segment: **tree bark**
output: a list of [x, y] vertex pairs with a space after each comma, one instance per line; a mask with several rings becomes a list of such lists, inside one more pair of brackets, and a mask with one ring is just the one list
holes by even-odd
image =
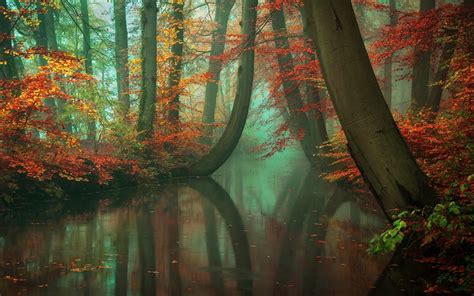
[[[43, 12], [44, 8], [42, 4], [39, 1], [36, 5], [37, 16], [39, 23], [38, 29], [34, 31], [33, 34], [35, 41], [37, 47], [48, 51], [48, 39], [46, 23], [47, 23], [46, 18], [46, 14]], [[56, 112], [56, 106], [54, 98], [46, 98], [45, 103], [50, 109], [54, 116]], [[46, 66], [47, 63], [43, 56], [40, 55], [38, 58], [38, 62], [39, 66]]]
[[124, 118], [126, 120], [130, 107], [130, 96], [129, 91], [130, 89], [128, 61], [128, 36], [126, 14], [126, 0], [113, 0], [114, 10], [115, 36], [115, 46], [116, 76], [118, 99], [120, 106], [120, 113]]
[[[413, 67], [413, 76], [411, 96], [411, 104], [413, 109], [416, 110], [420, 108], [426, 107], [428, 103], [429, 87], [429, 83], [431, 60], [431, 51], [421, 50], [419, 48], [415, 48], [415, 57], [416, 61]], [[420, 13], [428, 11], [435, 8], [435, 0], [420, 0]]]
[[[285, 79], [282, 83], [282, 87], [290, 117], [290, 125], [294, 133], [297, 134], [302, 130], [304, 131], [304, 137], [299, 141], [305, 154], [312, 164], [315, 164], [316, 147], [322, 144], [327, 139], [316, 138], [312, 136], [310, 125], [309, 121], [305, 113], [300, 110], [304, 107], [304, 103], [299, 86], [296, 85], [290, 81]], [[288, 33], [286, 25], [286, 21], [283, 9], [271, 11], [271, 18], [273, 31], [275, 35], [275, 47], [279, 50], [277, 53], [277, 58], [280, 74], [294, 71], [293, 57], [289, 51], [290, 46], [288, 38]], [[271, 0], [270, 3], [274, 3], [276, 0]], [[286, 51], [286, 53], [281, 52]]]
[[15, 62], [14, 58], [8, 52], [13, 51], [13, 46], [12, 42], [13, 38], [13, 30], [12, 25], [10, 21], [3, 12], [8, 12], [9, 10], [6, 0], [0, 0], [0, 80], [9, 80], [13, 79], [18, 78], [18, 71]]
[[[91, 38], [90, 31], [90, 27], [88, 5], [88, 0], [80, 0], [81, 16], [82, 21], [83, 41], [83, 54], [85, 58], [85, 72], [90, 75], [93, 75], [92, 58]], [[96, 138], [96, 124], [95, 120], [91, 119], [87, 123], [88, 132], [87, 133], [87, 140], [95, 144]]]
[[173, 171], [174, 176], [186, 175], [201, 176], [206, 176], [211, 174], [221, 166], [228, 158], [232, 153], [238, 143], [245, 126], [250, 104], [253, 86], [254, 66], [254, 51], [256, 32], [256, 20], [257, 16], [256, 9], [259, 0], [243, 0], [243, 6], [242, 33], [244, 37], [242, 48], [242, 52], [239, 69], [238, 68], [237, 90], [230, 119], [223, 134], [216, 145], [210, 151], [210, 152], [194, 164], [186, 168], [179, 168]]
[[200, 142], [211, 145], [212, 142], [213, 128], [210, 124], [214, 123], [215, 121], [216, 102], [222, 66], [222, 60], [218, 57], [224, 53], [226, 40], [227, 27], [230, 13], [235, 3], [235, 0], [216, 0], [216, 11], [215, 20], [217, 23], [217, 29], [213, 32], [211, 50], [209, 58], [208, 73], [212, 75], [212, 80], [206, 84], [205, 95], [205, 100], [202, 121], [205, 125], [204, 132]]
[[141, 50], [142, 64], [142, 72], [141, 91], [137, 129], [138, 133], [138, 140], [142, 141], [151, 137], [153, 132], [153, 123], [156, 111], [155, 109], [156, 99], [157, 64], [156, 60], [157, 50], [157, 43], [156, 39], [157, 31], [157, 7], [156, 0], [143, 0], [143, 5], [141, 17], [142, 35], [142, 46]]
[[434, 204], [436, 195], [434, 191], [428, 184], [427, 178], [421, 170], [409, 150], [395, 123], [385, 102], [369, 60], [357, 23], [350, 0], [340, 0], [336, 1], [324, 0], [313, 2], [309, 0], [305, 0], [304, 4], [308, 12], [310, 26], [314, 26], [313, 33], [313, 39], [318, 49], [318, 56], [321, 62], [324, 77], [335, 108], [347, 138], [350, 151], [362, 174], [387, 215], [390, 210], [412, 206], [421, 206]]
[[170, 101], [169, 105], [168, 118], [170, 122], [175, 124], [179, 122], [180, 94], [179, 84], [181, 79], [183, 63], [184, 32], [184, 1], [174, 0], [172, 4], [172, 17], [173, 21], [172, 26], [176, 31], [176, 39], [171, 47], [172, 56], [170, 62], [171, 68], [171, 72], [168, 78], [168, 84], [167, 88]]

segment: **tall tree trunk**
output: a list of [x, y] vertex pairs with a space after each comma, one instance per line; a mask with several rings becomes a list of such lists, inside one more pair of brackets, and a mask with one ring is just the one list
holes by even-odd
[[[324, 143], [329, 139], [326, 127], [326, 124], [323, 112], [317, 109], [314, 109], [308, 113], [308, 118], [310, 122], [310, 127], [314, 143]], [[305, 8], [301, 7], [300, 12], [302, 18], [303, 30], [306, 40], [309, 44], [307, 46], [311, 47], [314, 53], [305, 53], [308, 60], [316, 60], [317, 58], [315, 54], [317, 50], [314, 43], [311, 39], [311, 28], [308, 23], [308, 19]], [[315, 86], [313, 82], [306, 82], [305, 85], [307, 99], [307, 103], [312, 104], [316, 106], [320, 105], [321, 101], [321, 96], [319, 90]]]
[[242, 14], [242, 33], [244, 37], [240, 64], [238, 71], [237, 86], [237, 90], [231, 116], [224, 132], [217, 144], [213, 147], [209, 153], [190, 167], [176, 169], [172, 174], [177, 176], [182, 175], [207, 176], [211, 174], [223, 164], [232, 153], [238, 143], [245, 125], [249, 108], [253, 86], [254, 66], [254, 49], [256, 33], [256, 16], [257, 18], [256, 8], [258, 4], [258, 0], [244, 0]]
[[9, 10], [6, 0], [0, 0], [0, 80], [10, 80], [18, 77], [18, 71], [15, 62], [14, 58], [8, 52], [13, 49], [12, 38], [13, 40], [13, 30], [12, 25], [10, 21], [6, 16], [6, 14]]
[[[282, 83], [283, 92], [285, 97], [290, 116], [290, 125], [294, 133], [299, 134], [301, 130], [304, 131], [304, 135], [300, 142], [301, 145], [306, 156], [310, 161], [311, 163], [315, 163], [316, 146], [321, 145], [325, 139], [315, 139], [312, 135], [309, 121], [305, 113], [300, 110], [304, 107], [304, 104], [299, 86], [296, 85], [290, 81], [285, 79]], [[286, 21], [283, 9], [278, 9], [271, 12], [272, 29], [275, 35], [275, 47], [279, 50], [277, 54], [277, 59], [280, 73], [292, 72], [295, 71], [294, 67], [293, 58], [290, 52], [288, 52], [290, 46], [288, 38], [288, 33], [286, 25]], [[275, 0], [272, 0], [270, 2], [274, 4]]]
[[318, 49], [318, 56], [321, 62], [324, 77], [335, 108], [347, 138], [350, 151], [362, 174], [385, 211], [412, 206], [421, 206], [433, 204], [435, 200], [435, 192], [428, 184], [427, 178], [418, 166], [408, 148], [395, 123], [385, 102], [369, 60], [357, 23], [350, 0], [341, 0], [337, 1], [323, 0], [317, 1], [305, 0], [304, 4], [308, 12], [310, 26], [314, 26], [313, 39]]
[[142, 64], [142, 70], [141, 93], [139, 109], [139, 114], [137, 127], [138, 135], [138, 140], [142, 141], [152, 136], [153, 130], [153, 124], [156, 112], [155, 108], [156, 102], [157, 60], [156, 62], [157, 48], [157, 43], [156, 39], [157, 31], [157, 5], [156, 0], [143, 0], [143, 6], [141, 15], [142, 37], [142, 46], [141, 50]]
[[[411, 102], [412, 108], [417, 109], [421, 108], [426, 107], [428, 102], [429, 88], [429, 83], [431, 60], [431, 50], [420, 50], [419, 48], [415, 48], [415, 57], [416, 61], [413, 67], [413, 76], [411, 96]], [[435, 0], [420, 0], [420, 13], [428, 11], [435, 8]]]
[[[391, 108], [392, 102], [392, 76], [393, 68], [392, 55], [385, 60], [384, 69], [384, 97], [387, 104], [389, 108]], [[389, 0], [389, 25], [391, 28], [395, 27], [398, 21], [398, 15], [396, 6], [397, 0]]]
[[[37, 14], [39, 25], [37, 29], [33, 33], [36, 45], [36, 46], [45, 50], [48, 50], [48, 39], [46, 23], [46, 15], [44, 12], [44, 6], [39, 2], [37, 2], [36, 7]], [[54, 115], [56, 111], [56, 106], [54, 98], [46, 98], [45, 101], [46, 106], [48, 106]], [[46, 66], [47, 62], [44, 57], [40, 55], [38, 61], [39, 66]]]
[[[46, 34], [48, 42], [48, 49], [55, 51], [59, 50], [59, 46], [58, 44], [56, 30], [54, 14], [52, 8], [47, 8], [45, 16], [45, 22]], [[55, 103], [57, 110], [57, 114], [60, 115], [64, 114], [66, 112], [65, 107], [65, 101], [61, 99], [55, 99]], [[69, 117], [65, 119], [64, 126], [65, 130], [70, 133], [72, 132], [72, 127], [71, 120]]]
[[179, 84], [181, 79], [183, 63], [184, 32], [184, 1], [180, 0], [173, 0], [172, 7], [172, 17], [173, 21], [171, 25], [176, 31], [176, 39], [171, 47], [171, 52], [172, 56], [170, 62], [171, 68], [171, 72], [168, 78], [168, 84], [167, 88], [170, 101], [168, 115], [168, 120], [172, 123], [179, 123], [180, 93]]
[[[81, 13], [83, 37], [83, 54], [85, 58], [85, 70], [88, 75], [93, 75], [92, 58], [91, 38], [90, 31], [90, 27], [88, 5], [88, 0], [80, 0]], [[88, 129], [87, 136], [87, 140], [95, 144], [96, 138], [96, 123], [94, 119], [89, 119], [87, 125]]]
[[211, 144], [212, 140], [213, 128], [210, 124], [214, 123], [215, 121], [216, 102], [222, 66], [222, 60], [218, 57], [224, 53], [226, 40], [227, 27], [230, 13], [235, 3], [235, 0], [216, 0], [216, 11], [215, 20], [217, 24], [217, 29], [213, 32], [211, 48], [209, 59], [208, 73], [212, 75], [212, 80], [206, 83], [204, 108], [203, 113], [202, 122], [208, 125], [204, 127], [204, 133], [201, 142], [207, 144]]
[[113, 0], [114, 7], [115, 33], [115, 52], [117, 85], [118, 99], [120, 106], [121, 115], [126, 119], [130, 108], [129, 79], [128, 56], [128, 36], [126, 14], [126, 0]]

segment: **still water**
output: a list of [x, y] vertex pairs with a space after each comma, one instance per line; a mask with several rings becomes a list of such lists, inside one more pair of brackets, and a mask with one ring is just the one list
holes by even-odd
[[301, 153], [287, 151], [267, 160], [257, 160], [234, 156], [211, 178], [182, 179], [167, 183], [82, 196], [66, 202], [50, 202], [20, 213], [4, 212], [0, 214], [0, 295], [267, 295], [366, 295], [387, 263], [387, 258], [374, 257], [366, 253], [368, 240], [386, 224], [382, 214], [371, 197], [357, 196], [320, 179], [318, 172], [310, 171]]

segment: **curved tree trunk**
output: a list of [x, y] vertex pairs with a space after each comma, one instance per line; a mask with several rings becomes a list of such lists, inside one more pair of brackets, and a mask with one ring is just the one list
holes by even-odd
[[[188, 184], [191, 188], [199, 192], [203, 198], [207, 199], [216, 210], [221, 217], [227, 229], [230, 238], [235, 260], [236, 269], [245, 274], [251, 275], [252, 268], [249, 244], [246, 231], [240, 214], [232, 199], [225, 189], [224, 189], [210, 177], [191, 180]], [[239, 291], [239, 295], [253, 295], [253, 281], [252, 276], [243, 276], [237, 278], [237, 287]]]
[[168, 115], [168, 119], [171, 123], [175, 124], [179, 122], [180, 94], [179, 84], [182, 76], [183, 60], [184, 36], [184, 1], [174, 1], [172, 4], [172, 15], [173, 21], [172, 26], [176, 31], [176, 39], [171, 47], [171, 52], [172, 56], [170, 62], [171, 68], [171, 72], [168, 78], [168, 82], [167, 89], [170, 99]]
[[[88, 0], [81, 0], [80, 3], [82, 19], [83, 43], [83, 54], [85, 58], [85, 70], [88, 75], [93, 75], [92, 58], [91, 38], [90, 31], [89, 15], [88, 4]], [[94, 119], [90, 119], [87, 123], [88, 130], [87, 135], [87, 140], [95, 144], [96, 138], [96, 123]]]
[[[13, 30], [12, 25], [10, 21], [5, 14], [0, 12], [0, 80], [9, 80], [13, 79], [18, 78], [18, 71], [13, 58], [10, 54], [6, 53], [13, 49], [12, 38], [13, 40]], [[0, 11], [9, 11], [6, 0], [0, 0]]]
[[[304, 107], [304, 102], [299, 87], [290, 81], [284, 80], [282, 83], [282, 87], [290, 117], [290, 126], [295, 134], [299, 134], [300, 130], [304, 131], [304, 137], [299, 141], [305, 154], [312, 164], [315, 163], [316, 147], [321, 145], [326, 139], [313, 137], [311, 127], [308, 119], [305, 113], [300, 110]], [[290, 46], [288, 38], [288, 33], [286, 25], [286, 21], [283, 9], [278, 9], [271, 12], [271, 18], [273, 31], [275, 35], [275, 47], [280, 50], [277, 54], [277, 59], [280, 73], [290, 72], [294, 71], [293, 57], [289, 51]], [[274, 4], [275, 0], [272, 0], [270, 2]], [[315, 94], [309, 94], [310, 96]], [[281, 52], [286, 51], [286, 53]]]
[[395, 123], [385, 102], [369, 60], [356, 20], [350, 0], [341, 0], [337, 1], [323, 0], [313, 2], [309, 0], [304, 0], [305, 7], [309, 12], [309, 24], [315, 28], [311, 31], [318, 50], [318, 54], [327, 86], [337, 113], [347, 138], [350, 151], [362, 174], [385, 211], [412, 206], [421, 206], [433, 204], [435, 200], [435, 192], [428, 184], [427, 178], [418, 166], [408, 148]]
[[[415, 59], [417, 59], [413, 68], [413, 76], [411, 98], [411, 102], [412, 106], [415, 110], [421, 108], [426, 107], [428, 103], [429, 87], [429, 83], [431, 59], [431, 51], [421, 50], [415, 48]], [[430, 10], [435, 8], [435, 0], [420, 0], [420, 12], [422, 13]]]
[[118, 100], [120, 104], [121, 115], [126, 119], [130, 108], [129, 79], [128, 56], [128, 36], [126, 14], [126, 0], [113, 0], [115, 31], [115, 59], [116, 63], [115, 68], [116, 68]]
[[238, 71], [237, 91], [230, 119], [223, 134], [216, 145], [213, 147], [209, 153], [193, 165], [187, 168], [179, 168], [173, 171], [173, 176], [179, 176], [186, 175], [203, 176], [210, 175], [223, 164], [232, 153], [238, 143], [245, 126], [250, 103], [253, 85], [254, 67], [254, 48], [256, 33], [256, 16], [257, 18], [256, 8], [259, 0], [243, 0], [243, 6], [242, 33], [244, 37], [240, 65]]
[[235, 3], [235, 0], [216, 0], [216, 11], [215, 20], [217, 23], [217, 29], [213, 32], [211, 50], [209, 60], [208, 73], [212, 74], [212, 80], [206, 84], [204, 109], [203, 112], [202, 122], [208, 125], [204, 127], [204, 133], [201, 142], [210, 145], [212, 141], [213, 128], [210, 124], [215, 123], [216, 100], [218, 91], [218, 87], [220, 79], [220, 75], [222, 67], [222, 60], [217, 57], [223, 54], [225, 49], [227, 27], [230, 13]]
[[155, 116], [156, 93], [157, 67], [156, 57], [157, 53], [157, 43], [156, 39], [157, 31], [157, 5], [156, 0], [143, 0], [143, 5], [141, 18], [142, 34], [142, 46], [141, 50], [142, 64], [142, 72], [141, 91], [138, 122], [137, 124], [138, 140], [142, 141], [152, 136], [153, 130], [153, 124]]

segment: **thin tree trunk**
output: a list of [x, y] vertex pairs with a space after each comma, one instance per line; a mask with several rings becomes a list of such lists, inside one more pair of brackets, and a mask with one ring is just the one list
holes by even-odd
[[[309, 121], [305, 113], [300, 110], [304, 107], [304, 104], [299, 87], [290, 81], [285, 79], [282, 83], [283, 92], [285, 97], [290, 116], [290, 125], [294, 133], [299, 134], [301, 130], [304, 132], [304, 136], [300, 141], [300, 143], [306, 156], [310, 161], [311, 163], [315, 163], [316, 146], [320, 145], [327, 139], [315, 139], [312, 135]], [[292, 72], [295, 71], [292, 54], [288, 52], [290, 47], [286, 25], [286, 21], [283, 9], [282, 9], [272, 11], [271, 16], [272, 26], [275, 37], [275, 47], [281, 51], [277, 53], [277, 59], [280, 73]], [[275, 0], [272, 0], [270, 2], [274, 4]], [[280, 53], [284, 51], [287, 53]]]
[[13, 79], [18, 78], [18, 71], [15, 62], [14, 57], [7, 53], [5, 53], [13, 50], [12, 39], [13, 41], [13, 30], [12, 25], [10, 21], [3, 12], [8, 12], [9, 10], [6, 0], [0, 0], [0, 80], [9, 80]]
[[156, 0], [143, 0], [143, 5], [141, 18], [142, 34], [142, 46], [141, 50], [142, 64], [142, 70], [141, 93], [139, 109], [139, 114], [137, 127], [138, 135], [138, 140], [142, 141], [151, 137], [153, 132], [153, 124], [155, 116], [156, 93], [157, 69], [156, 54], [157, 56], [157, 43], [156, 39], [157, 31], [157, 5]]
[[[58, 44], [56, 30], [54, 14], [52, 8], [48, 8], [45, 15], [45, 22], [46, 34], [48, 42], [48, 49], [55, 51], [59, 50], [59, 46]], [[57, 115], [64, 115], [65, 111], [65, 101], [61, 99], [55, 99], [55, 103], [57, 110]], [[64, 127], [67, 132], [72, 133], [72, 127], [71, 120], [68, 116], [64, 122]]]
[[[384, 97], [387, 104], [389, 108], [391, 108], [392, 102], [392, 76], [393, 68], [392, 55], [385, 60], [384, 69]], [[389, 25], [391, 28], [395, 27], [398, 21], [398, 17], [396, 5], [396, 0], [389, 0]]]
[[218, 57], [224, 53], [226, 40], [227, 27], [230, 13], [235, 3], [235, 0], [216, 0], [216, 11], [215, 20], [217, 23], [217, 29], [213, 32], [211, 50], [209, 60], [208, 73], [212, 75], [212, 80], [206, 84], [205, 95], [205, 99], [202, 122], [208, 126], [204, 126], [204, 133], [201, 142], [207, 144], [212, 144], [213, 126], [209, 125], [215, 122], [216, 101], [222, 66], [222, 60]]
[[176, 31], [176, 39], [171, 47], [171, 52], [172, 56], [170, 62], [171, 68], [171, 72], [168, 78], [168, 84], [167, 88], [170, 101], [168, 115], [168, 119], [170, 122], [175, 124], [179, 122], [180, 94], [179, 84], [181, 79], [183, 63], [184, 32], [184, 1], [175, 0], [172, 4], [172, 15], [173, 21], [172, 26]]
[[409, 150], [395, 123], [385, 102], [373, 71], [361, 36], [350, 0], [342, 0], [338, 1], [322, 0], [315, 2], [305, 0], [304, 4], [308, 12], [310, 26], [314, 26], [313, 33], [313, 39], [318, 49], [318, 56], [321, 62], [324, 77], [335, 108], [347, 138], [350, 151], [364, 177], [387, 215], [390, 210], [412, 206], [421, 206], [434, 204], [436, 195], [434, 191], [428, 184], [427, 178], [421, 170]]
[[205, 176], [210, 175], [224, 163], [233, 152], [240, 138], [246, 122], [250, 103], [253, 86], [254, 66], [254, 49], [256, 33], [256, 16], [257, 18], [256, 8], [258, 4], [258, 0], [243, 0], [243, 6], [242, 33], [244, 37], [240, 65], [238, 70], [237, 89], [231, 116], [224, 132], [217, 144], [213, 147], [209, 153], [193, 165], [189, 167], [176, 169], [172, 174], [176, 176], [182, 175]]
[[[323, 112], [322, 112], [316, 108], [309, 112], [308, 117], [310, 124], [310, 128], [312, 135], [314, 143], [323, 143], [329, 140], [328, 133], [327, 134], [326, 124]], [[306, 82], [305, 84], [307, 103], [312, 104], [315, 106], [319, 106], [321, 102], [321, 96], [319, 90], [315, 86], [314, 82]], [[311, 39], [311, 29], [308, 23], [308, 18], [306, 14], [306, 10], [304, 8], [300, 8], [300, 13], [302, 18], [303, 28], [303, 32], [307, 40], [308, 44], [312, 49], [315, 54], [317, 51], [314, 43]], [[309, 61], [310, 60], [315, 60], [317, 59], [316, 55], [312, 53], [305, 53]]]
[[[83, 54], [85, 58], [85, 72], [90, 75], [93, 75], [92, 58], [91, 38], [90, 31], [90, 27], [88, 5], [88, 0], [80, 0], [81, 16], [82, 21], [83, 41]], [[87, 140], [95, 144], [96, 138], [96, 124], [95, 120], [91, 119], [87, 123], [88, 130], [87, 135]]]
[[[426, 107], [428, 103], [429, 87], [429, 83], [431, 60], [431, 50], [420, 50], [419, 48], [415, 48], [415, 57], [416, 61], [413, 67], [413, 76], [411, 96], [411, 105], [414, 110], [421, 108]], [[420, 13], [428, 11], [435, 8], [435, 0], [420, 0]]]
[[[44, 12], [44, 7], [39, 1], [36, 7], [39, 24], [38, 28], [33, 33], [36, 45], [36, 46], [45, 50], [48, 50], [48, 38], [46, 24], [46, 16]], [[50, 109], [54, 116], [56, 112], [56, 107], [55, 100], [51, 98], [46, 98], [45, 103]], [[39, 66], [46, 66], [47, 62], [44, 57], [40, 55], [38, 61]]]
[[114, 7], [115, 33], [115, 49], [116, 71], [116, 76], [118, 99], [120, 106], [120, 114], [126, 119], [130, 108], [129, 79], [128, 56], [128, 36], [126, 14], [126, 0], [113, 0]]

